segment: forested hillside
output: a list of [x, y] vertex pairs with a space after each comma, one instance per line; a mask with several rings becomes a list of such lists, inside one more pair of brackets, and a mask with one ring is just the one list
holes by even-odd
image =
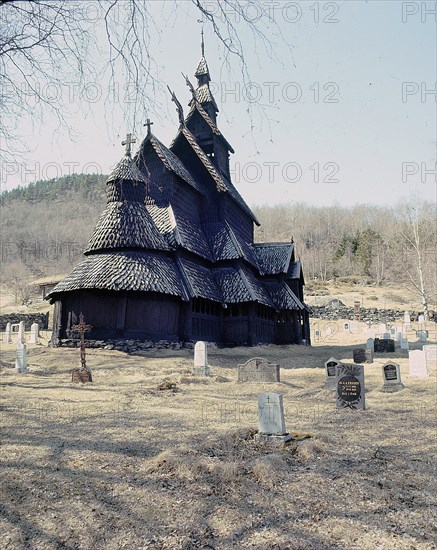
[[[297, 254], [303, 263], [307, 283], [313, 279], [323, 281], [348, 277], [353, 282], [365, 282], [378, 285], [394, 281], [420, 294], [421, 300], [436, 304], [436, 206], [428, 203], [403, 204], [390, 207], [359, 205], [349, 209], [340, 206], [318, 207], [298, 203], [278, 206], [252, 206], [262, 226], [256, 229], [256, 241], [295, 241]], [[74, 175], [40, 182], [0, 194], [2, 282], [7, 283], [12, 279], [29, 279], [67, 272], [82, 258], [82, 251], [105, 205], [105, 175]]]

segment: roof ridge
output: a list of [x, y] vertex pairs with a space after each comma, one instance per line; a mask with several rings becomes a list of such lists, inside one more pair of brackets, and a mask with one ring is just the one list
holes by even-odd
[[[250, 296], [253, 301], [258, 302], [256, 295], [253, 291], [252, 287], [242, 267], [238, 267], [238, 271], [248, 292]], [[261, 280], [260, 283], [261, 285]]]

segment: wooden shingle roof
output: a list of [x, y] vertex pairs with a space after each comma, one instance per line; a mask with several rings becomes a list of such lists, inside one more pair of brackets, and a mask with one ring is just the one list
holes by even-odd
[[122, 251], [94, 254], [88, 256], [61, 282], [48, 294], [49, 299], [57, 293], [85, 289], [95, 289], [117, 291], [131, 291], [154, 292], [179, 296], [186, 301], [189, 297], [187, 290], [183, 284], [176, 264], [174, 260], [161, 254]]
[[274, 307], [272, 300], [263, 283], [256, 278], [250, 271], [242, 268], [227, 267], [213, 268], [214, 275], [223, 297], [223, 302], [228, 303], [238, 303], [255, 301], [268, 306]]
[[303, 310], [304, 306], [296, 296], [287, 284], [283, 282], [270, 281], [264, 283], [270, 295], [275, 306], [279, 310], [287, 309], [290, 310]]
[[137, 202], [111, 202], [106, 207], [98, 222], [90, 239], [83, 252], [86, 254], [99, 250], [131, 248], [141, 248], [155, 250], [169, 250], [172, 248], [169, 242], [162, 233], [160, 233], [145, 205]]
[[253, 245], [254, 252], [261, 275], [275, 275], [281, 273], [287, 273], [292, 255], [294, 247], [293, 243], [257, 243]]

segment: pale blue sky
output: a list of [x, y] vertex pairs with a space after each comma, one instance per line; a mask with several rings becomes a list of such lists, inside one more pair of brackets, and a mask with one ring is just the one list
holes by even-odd
[[[422, 171], [435, 169], [436, 141], [436, 93], [421, 97], [421, 91], [436, 89], [436, 29], [435, 2], [349, 1], [344, 2], [267, 2], [283, 35], [292, 47], [290, 51], [271, 25], [269, 32], [278, 61], [271, 60], [261, 47], [256, 55], [252, 38], [246, 27], [239, 26], [241, 39], [246, 48], [246, 59], [255, 96], [251, 117], [247, 112], [247, 89], [242, 81], [237, 59], [232, 62], [231, 73], [223, 64], [223, 50], [209, 29], [205, 29], [206, 55], [213, 81], [212, 86], [220, 109], [218, 125], [237, 153], [230, 158], [235, 184], [250, 205], [303, 201], [315, 205], [370, 203], [391, 204], [417, 193], [427, 200], [436, 200], [436, 176]], [[12, 175], [2, 182], [2, 190], [33, 181], [32, 171], [36, 169], [36, 177], [54, 177], [59, 170], [68, 171], [70, 163], [78, 163], [78, 172], [90, 162], [97, 163], [103, 173], [108, 173], [124, 152], [120, 142], [127, 131], [133, 131], [139, 141], [145, 134], [141, 124], [122, 118], [120, 105], [110, 109], [113, 119], [107, 127], [103, 99], [83, 116], [72, 115], [71, 121], [80, 134], [75, 144], [63, 134], [52, 140], [53, 123], [48, 116], [45, 126], [33, 129], [31, 120], [19, 128], [35, 148], [20, 176]], [[190, 94], [181, 75], [182, 71], [195, 82], [193, 73], [200, 56], [200, 27], [197, 14], [186, 1], [174, 15], [172, 4], [155, 1], [151, 6], [158, 29], [152, 36], [152, 54], [158, 66], [158, 77], [165, 85], [156, 98], [164, 104], [161, 116], [149, 113], [154, 122], [152, 130], [167, 146], [177, 131], [177, 114], [164, 89], [167, 83], [174, 90], [185, 108]], [[144, 106], [139, 106], [138, 111], [143, 119]], [[410, 95], [401, 95], [406, 85]]]

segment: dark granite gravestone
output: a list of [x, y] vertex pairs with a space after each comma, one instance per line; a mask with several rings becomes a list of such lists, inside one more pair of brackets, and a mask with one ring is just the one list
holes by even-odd
[[375, 353], [379, 353], [394, 352], [395, 350], [395, 341], [392, 339], [386, 338], [382, 339], [378, 338], [375, 338], [374, 343], [374, 349]]
[[344, 364], [342, 363], [337, 366], [337, 400], [336, 402], [337, 408], [365, 409], [365, 397], [364, 374], [364, 368], [362, 365], [352, 364]]
[[404, 385], [401, 383], [400, 368], [399, 364], [391, 362], [387, 362], [382, 366], [383, 380], [384, 384], [382, 390], [384, 392], [395, 392], [400, 390], [404, 388]]
[[238, 382], [268, 382], [272, 383], [276, 382], [280, 382], [280, 369], [279, 364], [273, 364], [262, 358], [252, 358], [245, 363], [238, 365]]
[[366, 362], [366, 349], [364, 348], [358, 348], [353, 350], [353, 359], [354, 363], [356, 363], [361, 364]]

